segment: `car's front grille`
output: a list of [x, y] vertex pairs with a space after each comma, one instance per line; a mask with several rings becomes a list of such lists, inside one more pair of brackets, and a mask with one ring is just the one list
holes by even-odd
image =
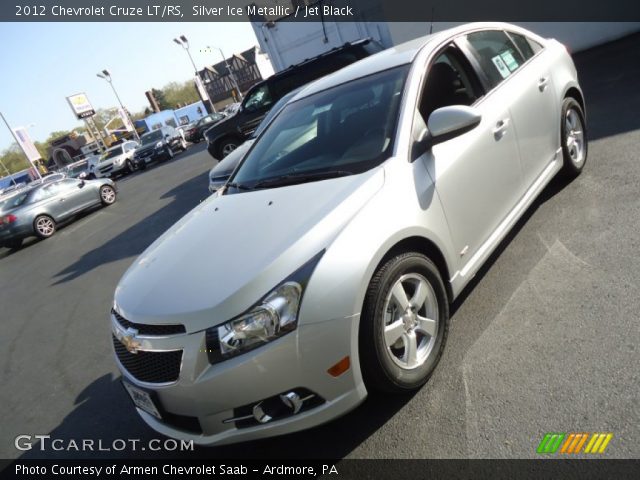
[[177, 381], [180, 373], [183, 352], [181, 350], [157, 352], [143, 351], [139, 351], [136, 353], [130, 353], [122, 343], [112, 334], [112, 339], [116, 356], [122, 365], [133, 377], [142, 382], [155, 383], [169, 383]]
[[150, 324], [140, 324], [131, 322], [112, 309], [111, 313], [114, 315], [118, 323], [125, 329], [131, 328], [137, 330], [138, 335], [149, 336], [167, 336], [180, 334], [184, 334], [186, 331], [184, 325], [176, 324], [166, 324], [164, 325], [160, 324], [156, 325]]

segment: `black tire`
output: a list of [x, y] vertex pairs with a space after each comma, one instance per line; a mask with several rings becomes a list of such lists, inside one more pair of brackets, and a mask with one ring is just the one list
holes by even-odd
[[131, 160], [127, 160], [126, 163], [125, 174], [129, 174], [133, 173], [136, 169], [134, 164]]
[[40, 215], [34, 219], [34, 232], [37, 237], [41, 239], [45, 239], [51, 237], [55, 233], [56, 229], [56, 224], [55, 220], [51, 217], [47, 215]]
[[169, 144], [166, 148], [167, 160], [169, 160], [173, 159], [174, 155], [174, 154], [173, 150]]
[[137, 164], [139, 170], [143, 171], [147, 169], [147, 165], [145, 160], [140, 160]]
[[180, 145], [181, 151], [183, 151], [183, 152], [187, 150], [187, 143], [185, 139], [182, 139]]
[[219, 142], [217, 155], [219, 159], [223, 159], [240, 145], [240, 141], [233, 137], [227, 137]]
[[9, 249], [14, 250], [21, 248], [23, 241], [23, 239], [19, 238], [21, 239], [14, 239], [4, 242], [4, 246]]
[[[574, 98], [569, 97], [564, 99], [561, 111], [561, 140], [563, 159], [563, 172], [567, 177], [572, 178], [578, 176], [581, 172], [587, 160], [588, 148], [587, 131], [585, 119], [583, 111], [580, 105]], [[577, 127], [572, 131], [569, 130], [570, 117], [579, 123]], [[570, 137], [576, 139], [574, 142], [570, 142]], [[574, 134], [573, 132], [582, 132], [580, 134]], [[573, 147], [569, 145], [571, 143]]]
[[101, 203], [105, 206], [112, 205], [116, 200], [116, 192], [114, 188], [109, 185], [103, 185], [99, 191]]
[[[406, 393], [417, 389], [426, 383], [433, 372], [442, 354], [449, 328], [449, 306], [446, 291], [438, 269], [430, 259], [418, 252], [408, 252], [394, 256], [378, 269], [371, 280], [364, 302], [359, 331], [359, 349], [361, 369], [366, 386], [375, 390], [392, 393]], [[388, 303], [392, 289], [403, 278], [408, 275], [416, 277], [426, 281], [431, 288], [430, 294], [438, 314], [433, 314], [436, 326], [434, 335], [420, 335], [424, 346], [424, 359], [411, 368], [400, 367], [398, 357], [394, 360], [393, 347], [387, 345], [385, 339], [385, 314], [389, 312]], [[396, 342], [403, 343], [404, 335], [411, 332], [409, 327]], [[424, 311], [413, 311], [414, 315]], [[397, 322], [406, 317], [402, 315]], [[416, 344], [419, 350], [421, 344]]]

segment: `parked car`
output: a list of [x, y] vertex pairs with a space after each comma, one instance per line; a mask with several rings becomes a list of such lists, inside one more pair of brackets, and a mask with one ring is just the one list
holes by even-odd
[[74, 178], [87, 177], [91, 173], [89, 169], [89, 160], [83, 159], [67, 165], [64, 167], [57, 170], [57, 172], [62, 174], [66, 177]]
[[211, 127], [222, 120], [226, 118], [226, 115], [222, 113], [211, 113], [211, 114], [204, 116], [188, 129], [185, 130], [185, 139], [190, 142], [194, 143], [198, 143], [202, 140], [204, 131]]
[[120, 174], [130, 173], [135, 169], [133, 158], [135, 151], [139, 146], [138, 142], [134, 141], [125, 141], [125, 142], [115, 146], [110, 147], [106, 152], [89, 163], [89, 178], [93, 178], [114, 177]]
[[158, 129], [141, 135], [140, 146], [134, 151], [133, 162], [135, 168], [146, 169], [148, 163], [159, 160], [171, 159], [175, 154], [175, 150], [185, 151], [187, 147], [186, 141], [179, 131], [169, 126], [164, 126]]
[[246, 140], [249, 135], [254, 131], [275, 103], [283, 96], [289, 92], [301, 86], [379, 51], [381, 46], [369, 39], [365, 39], [352, 43], [348, 43], [282, 71], [255, 85], [248, 91], [236, 114], [216, 124], [205, 132], [204, 137], [208, 143], [208, 151], [214, 158], [222, 159]]
[[557, 172], [573, 177], [582, 171], [587, 157], [585, 104], [572, 60], [563, 44], [500, 22], [464, 25], [404, 44], [370, 57], [314, 82], [292, 98], [259, 136], [220, 194], [207, 198], [155, 242], [130, 267], [116, 288], [111, 319], [115, 356], [125, 384], [142, 419], [160, 433], [202, 444], [221, 444], [285, 434], [327, 422], [358, 406], [371, 390], [402, 393], [418, 389], [430, 378], [442, 354], [449, 327], [449, 307]]
[[6, 199], [0, 200], [0, 244], [9, 248], [19, 248], [24, 238], [35, 236], [43, 239], [51, 237], [59, 224], [86, 210], [101, 204], [107, 206], [113, 204], [116, 200], [116, 188], [114, 182], [109, 179], [87, 180], [67, 178], [40, 183]]
[[297, 94], [302, 87], [300, 87], [282, 97], [272, 108], [262, 121], [256, 130], [249, 135], [246, 141], [228, 155], [209, 171], [209, 192], [214, 193], [222, 187], [227, 181], [237, 166], [253, 144], [256, 139], [287, 102]]

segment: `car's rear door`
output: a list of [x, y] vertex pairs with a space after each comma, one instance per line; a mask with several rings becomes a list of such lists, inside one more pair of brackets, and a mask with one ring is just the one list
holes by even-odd
[[551, 53], [541, 45], [529, 38], [514, 32], [506, 32], [521, 54], [525, 63], [515, 72], [517, 80], [521, 87], [520, 96], [514, 100], [511, 110], [517, 130], [525, 183], [527, 187], [531, 186], [549, 164], [553, 161], [560, 146], [559, 142], [560, 130], [560, 103], [555, 94], [556, 89], [553, 84], [553, 59]]

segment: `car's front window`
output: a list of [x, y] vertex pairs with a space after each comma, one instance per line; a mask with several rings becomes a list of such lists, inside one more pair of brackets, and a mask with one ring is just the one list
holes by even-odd
[[[296, 183], [295, 179], [302, 181], [312, 181], [312, 174], [325, 179], [333, 173], [337, 176], [364, 172], [379, 164], [389, 156], [395, 134], [401, 94], [409, 67], [404, 65], [337, 86], [286, 105], [257, 141], [231, 180], [238, 188], [260, 188]], [[283, 178], [287, 179], [284, 184], [278, 182]]]
[[101, 161], [104, 161], [108, 159], [111, 159], [123, 153], [122, 146], [121, 146], [114, 148], [107, 151], [103, 157]]
[[272, 103], [271, 95], [270, 93], [268, 84], [264, 84], [257, 88], [250, 93], [245, 100], [244, 104], [244, 108], [249, 111], [259, 110], [266, 107]]
[[141, 143], [144, 145], [154, 143], [162, 139], [162, 131], [160, 130], [156, 130], [154, 131], [149, 133], [142, 136], [141, 139]]

